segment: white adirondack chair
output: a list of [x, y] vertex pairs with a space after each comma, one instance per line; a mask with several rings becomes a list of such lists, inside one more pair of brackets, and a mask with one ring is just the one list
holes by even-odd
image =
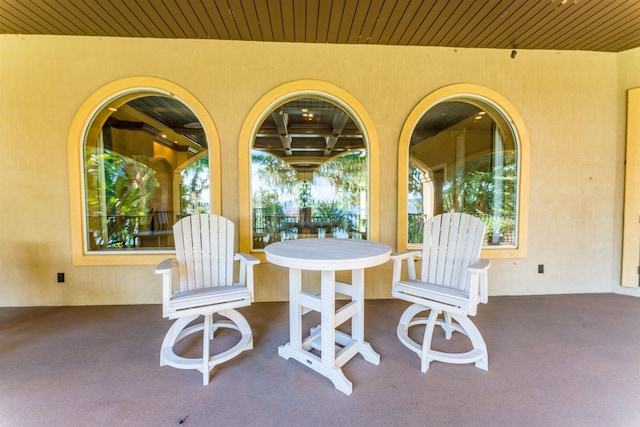
[[[477, 313], [477, 304], [488, 302], [487, 273], [491, 263], [487, 260], [479, 258], [486, 225], [482, 221], [468, 214], [449, 213], [436, 216], [424, 224], [424, 250], [394, 254], [391, 257], [394, 262], [392, 296], [413, 303], [403, 312], [397, 328], [398, 339], [406, 346], [420, 356], [422, 373], [426, 373], [432, 360], [456, 364], [475, 363], [476, 367], [488, 371], [488, 357], [486, 345], [479, 330], [469, 318]], [[432, 338], [436, 324], [444, 329], [446, 339], [450, 339], [453, 332], [457, 331], [467, 336], [473, 345], [472, 350], [462, 353], [446, 353], [432, 349]], [[416, 325], [425, 325], [424, 337], [421, 345], [409, 337], [409, 329]], [[422, 254], [422, 266], [420, 279], [416, 278], [415, 259]], [[408, 260], [408, 280], [401, 280], [402, 260]], [[417, 317], [418, 313], [430, 310], [428, 317]]]
[[[173, 230], [176, 249], [176, 258], [163, 261], [156, 269], [156, 273], [163, 275], [163, 317], [176, 320], [167, 333], [162, 344], [160, 356], [160, 366], [166, 365], [181, 369], [196, 369], [202, 372], [204, 385], [209, 383], [210, 374], [214, 367], [253, 347], [252, 331], [246, 319], [235, 309], [251, 305], [253, 298], [253, 266], [260, 262], [257, 258], [244, 254], [234, 254], [234, 224], [222, 216], [202, 214], [185, 217], [173, 226]], [[210, 355], [210, 342], [218, 328], [232, 328], [242, 333], [239, 342], [226, 351], [216, 354]], [[203, 351], [202, 358], [186, 358], [175, 353], [174, 345], [189, 335], [203, 330]], [[172, 269], [177, 266], [179, 281], [179, 290], [174, 290], [172, 284]], [[234, 283], [234, 261], [240, 261], [239, 281]], [[214, 312], [228, 319], [213, 321]], [[202, 323], [190, 325], [199, 316], [205, 317]]]

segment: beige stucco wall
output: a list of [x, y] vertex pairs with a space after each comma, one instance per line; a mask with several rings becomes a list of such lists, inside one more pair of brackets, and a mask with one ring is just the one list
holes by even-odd
[[[602, 292], [618, 291], [619, 283], [623, 181], [624, 125], [623, 85], [617, 70], [634, 68], [637, 81], [638, 51], [621, 57], [610, 53], [522, 51], [512, 60], [509, 51], [500, 50], [234, 42], [203, 40], [166, 40], [0, 35], [0, 267], [0, 306], [160, 303], [160, 278], [153, 273], [154, 266], [73, 267], [71, 257], [70, 220], [67, 145], [70, 124], [79, 107], [95, 91], [112, 81], [133, 76], [155, 76], [175, 83], [196, 96], [214, 120], [220, 138], [223, 173], [222, 213], [236, 222], [239, 216], [237, 157], [240, 129], [253, 104], [277, 85], [300, 79], [323, 80], [346, 90], [364, 106], [374, 122], [380, 142], [381, 173], [380, 180], [380, 240], [396, 248], [397, 140], [407, 115], [421, 99], [440, 87], [461, 82], [485, 86], [505, 96], [518, 110], [529, 132], [531, 151], [528, 254], [526, 259], [494, 260], [490, 276], [491, 295]], [[279, 268], [262, 264], [256, 271], [257, 300], [286, 297], [286, 275]], [[369, 298], [390, 297], [391, 264], [367, 272]], [[56, 284], [56, 272], [66, 272], [66, 284]], [[537, 274], [537, 264], [545, 264], [545, 274]]]

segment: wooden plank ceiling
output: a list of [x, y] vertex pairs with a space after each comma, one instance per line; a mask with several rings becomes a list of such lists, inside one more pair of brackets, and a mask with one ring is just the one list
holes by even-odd
[[640, 46], [640, 1], [633, 0], [378, 0], [70, 0], [0, 0], [0, 34], [36, 34], [163, 38], [182, 38], [315, 43], [366, 44], [487, 48], [573, 50], [619, 52]]

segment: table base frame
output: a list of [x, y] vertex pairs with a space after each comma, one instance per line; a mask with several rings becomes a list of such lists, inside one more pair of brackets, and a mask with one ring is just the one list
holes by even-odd
[[[336, 388], [347, 395], [352, 393], [352, 382], [348, 380], [342, 371], [342, 366], [357, 354], [361, 354], [365, 360], [375, 365], [380, 364], [380, 356], [364, 338], [364, 269], [352, 269], [352, 284], [335, 281], [335, 271], [329, 270], [321, 271], [321, 292], [319, 296], [302, 291], [301, 269], [290, 268], [289, 274], [290, 298], [290, 342], [279, 347], [278, 354], [285, 359], [294, 359], [331, 380]], [[310, 310], [320, 312], [321, 324], [310, 329], [310, 335], [303, 340], [302, 335], [302, 316]], [[336, 311], [335, 302], [336, 293], [351, 297], [351, 301]], [[335, 329], [350, 318], [352, 321], [351, 336]], [[312, 350], [320, 351], [320, 356], [313, 354]]]

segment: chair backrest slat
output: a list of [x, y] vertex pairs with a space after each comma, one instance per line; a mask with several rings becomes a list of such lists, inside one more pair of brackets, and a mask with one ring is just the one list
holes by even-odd
[[[210, 256], [203, 259], [202, 268], [204, 277], [213, 277], [217, 268], [217, 246], [216, 241], [218, 237], [218, 232], [217, 221], [212, 220], [206, 221], [202, 220], [201, 223], [201, 229], [204, 245], [203, 250], [204, 254], [209, 252]], [[207, 281], [208, 282], [214, 283], [211, 281]]]
[[233, 280], [234, 224], [222, 216], [202, 214], [185, 217], [174, 225], [174, 235], [176, 251], [176, 256], [179, 266], [180, 290], [184, 291], [202, 288], [231, 285]]
[[436, 216], [425, 222], [424, 229], [423, 258], [421, 280], [431, 283], [466, 290], [468, 289], [469, 279], [467, 268], [479, 259], [485, 230], [485, 225], [481, 220], [468, 214], [454, 213], [447, 213]]

